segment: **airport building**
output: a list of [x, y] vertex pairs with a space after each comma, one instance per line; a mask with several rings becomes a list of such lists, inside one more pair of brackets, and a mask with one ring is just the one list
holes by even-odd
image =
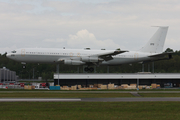
[[0, 83], [5, 83], [12, 82], [16, 82], [17, 80], [16, 72], [15, 71], [11, 71], [8, 69], [4, 67], [5, 68], [0, 68]]
[[115, 85], [130, 84], [149, 85], [150, 85], [153, 83], [160, 84], [161, 87], [165, 87], [166, 84], [171, 83], [172, 87], [179, 87], [180, 83], [180, 73], [121, 73], [117, 74], [113, 73], [99, 74], [83, 73], [85, 74], [56, 74], [58, 73], [54, 74], [54, 85], [61, 85], [61, 86], [65, 85], [69, 86], [74, 85], [83, 85], [87, 86], [93, 84], [105, 84], [114, 83]]

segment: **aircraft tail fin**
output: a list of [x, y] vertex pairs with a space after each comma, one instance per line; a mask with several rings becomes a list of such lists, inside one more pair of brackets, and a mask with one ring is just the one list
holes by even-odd
[[163, 49], [167, 33], [168, 29], [168, 27], [162, 27], [160, 26], [158, 30], [156, 32], [151, 38], [146, 45], [139, 50], [141, 52], [156, 53], [162, 53], [163, 51]]

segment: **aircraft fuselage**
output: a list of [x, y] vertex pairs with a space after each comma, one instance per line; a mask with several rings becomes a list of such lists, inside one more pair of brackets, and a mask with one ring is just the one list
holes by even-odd
[[[46, 48], [48, 49], [42, 48], [27, 48], [25, 49], [19, 49], [10, 53], [7, 54], [7, 57], [20, 62], [35, 63], [59, 63], [61, 59], [65, 60], [80, 61], [81, 61], [83, 57], [84, 57], [101, 54], [105, 52], [110, 52], [114, 50], [90, 50], [72, 49], [54, 49]], [[150, 60], [153, 60], [153, 58], [147, 56], [154, 54], [148, 53], [144, 53], [136, 51], [131, 51], [125, 53], [114, 55], [112, 60], [107, 61], [103, 61], [102, 60], [101, 65], [118, 65], [122, 64], [138, 62]], [[82, 64], [83, 66], [83, 61]]]

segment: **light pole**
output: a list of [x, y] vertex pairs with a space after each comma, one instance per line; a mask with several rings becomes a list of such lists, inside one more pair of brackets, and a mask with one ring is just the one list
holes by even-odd
[[33, 80], [34, 78], [34, 67], [33, 69]]
[[27, 71], [29, 78], [30, 80], [30, 72]]

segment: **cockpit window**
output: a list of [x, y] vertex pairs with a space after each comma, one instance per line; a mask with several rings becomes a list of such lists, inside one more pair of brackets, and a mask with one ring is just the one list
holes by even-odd
[[13, 52], [12, 50], [12, 53], [16, 53], [15, 49]]

